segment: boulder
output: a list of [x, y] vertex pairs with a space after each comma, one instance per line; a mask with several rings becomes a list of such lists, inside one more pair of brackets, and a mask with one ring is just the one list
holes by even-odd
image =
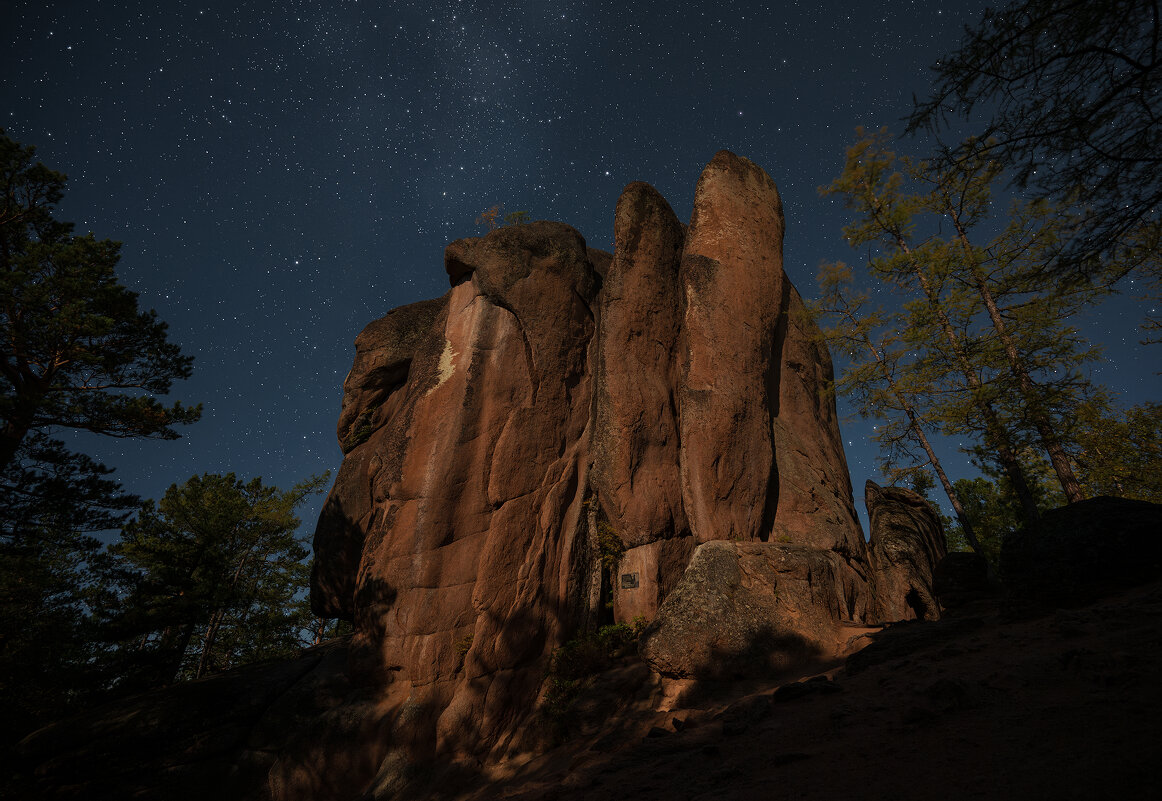
[[995, 593], [997, 586], [990, 576], [989, 565], [985, 558], [973, 552], [949, 552], [937, 565], [933, 577], [933, 590], [943, 609], [949, 609]]
[[655, 621], [643, 632], [638, 651], [650, 666], [663, 675], [676, 678], [732, 678], [771, 675], [813, 664], [833, 663], [847, 654], [870, 614], [867, 581], [858, 564], [849, 563], [840, 554], [799, 545], [753, 542], [714, 541], [698, 546], [680, 583], [663, 603]]
[[1075, 605], [1089, 602], [1102, 596], [1162, 577], [1162, 506], [1144, 501], [1103, 496], [1074, 503], [1046, 512], [1036, 526], [1024, 529], [1005, 539], [1001, 552], [1000, 569], [1003, 582], [1010, 592], [1057, 605]]
[[865, 485], [865, 500], [870, 522], [869, 558], [879, 617], [882, 622], [918, 619], [935, 620], [940, 618], [940, 607], [933, 589], [936, 566], [946, 554], [945, 538], [939, 515], [929, 502], [912, 490], [900, 487], [881, 487], [869, 479]]

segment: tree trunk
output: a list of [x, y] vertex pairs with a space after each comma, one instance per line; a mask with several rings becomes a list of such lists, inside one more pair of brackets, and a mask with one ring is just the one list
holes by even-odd
[[201, 678], [209, 668], [211, 651], [215, 643], [220, 625], [225, 613], [223, 609], [219, 608], [214, 611], [203, 635], [200, 655], [194, 678]]
[[1084, 499], [1084, 495], [1063, 447], [1054, 434], [1052, 425], [1036, 402], [1034, 395], [1036, 385], [1029, 374], [1012, 338], [1008, 332], [992, 292], [977, 268], [971, 245], [954, 209], [950, 206], [950, 214], [957, 230], [959, 241], [965, 253], [973, 283], [984, 304], [992, 325], [1003, 345], [1012, 374], [1016, 378], [1025, 402], [1025, 409], [1032, 419], [1043, 447], [1046, 451], [1068, 501], [1073, 503]]
[[[1026, 524], [1031, 525], [1039, 519], [1039, 512], [1017, 457], [1009, 443], [1008, 435], [996, 412], [987, 401], [981, 400], [976, 403], [984, 419], [990, 446], [997, 449], [997, 459], [1008, 476], [1020, 503]], [[915, 261], [912, 251], [904, 237], [897, 232], [896, 237], [897, 245], [909, 258], [915, 275], [927, 300], [940, 322], [943, 333], [957, 359], [959, 369], [971, 389], [978, 392], [982, 386], [981, 381], [966, 360], [959, 338], [940, 302], [939, 296]]]
[[983, 558], [985, 556], [953, 485], [947, 476], [921, 425], [917, 414], [913, 405], [901, 395], [893, 378], [889, 367], [883, 355], [865, 335], [864, 344], [879, 366], [882, 375], [908, 418], [910, 428], [919, 441], [929, 461], [935, 471], [960, 523], [972, 550]]
[[24, 438], [30, 429], [28, 425], [22, 424], [16, 420], [8, 420], [0, 431], [0, 469], [7, 467], [14, 459]]
[[945, 472], [929, 441], [910, 410], [908, 414], [913, 429], [919, 440], [952, 506], [968, 542], [973, 551], [984, 559], [985, 554], [978, 540], [957, 493], [952, 483]]

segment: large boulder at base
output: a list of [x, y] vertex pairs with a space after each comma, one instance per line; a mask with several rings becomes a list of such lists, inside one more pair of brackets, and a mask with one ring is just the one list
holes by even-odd
[[869, 556], [875, 593], [881, 621], [895, 621], [916, 619], [933, 620], [940, 618], [940, 607], [934, 592], [934, 577], [937, 565], [946, 555], [945, 537], [939, 515], [929, 502], [912, 490], [900, 487], [881, 487], [869, 479], [865, 485], [865, 503], [868, 511], [870, 527]]
[[1020, 531], [1005, 540], [1001, 554], [1001, 577], [1008, 591], [1059, 605], [1075, 605], [1162, 577], [1162, 505], [1142, 501], [1102, 496], [1070, 504], [1045, 513], [1037, 525]]
[[846, 655], [869, 617], [871, 599], [862, 569], [836, 552], [778, 543], [714, 541], [698, 546], [681, 582], [665, 600], [654, 623], [647, 629], [639, 643], [639, 653], [658, 673], [675, 678], [724, 678], [769, 675], [815, 663], [830, 663]]

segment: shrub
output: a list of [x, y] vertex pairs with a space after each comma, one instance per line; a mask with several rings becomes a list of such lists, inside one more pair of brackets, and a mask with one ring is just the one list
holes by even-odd
[[613, 574], [626, 550], [626, 546], [614, 529], [607, 521], [600, 521], [597, 525], [597, 543], [603, 568]]
[[615, 658], [626, 656], [646, 627], [645, 619], [639, 616], [630, 623], [619, 623], [601, 627], [597, 631], [583, 634], [565, 643], [553, 653], [547, 676], [547, 687], [541, 711], [554, 727], [558, 736], [563, 737], [567, 734], [574, 712], [574, 705], [581, 694], [591, 682], [593, 676], [609, 668]]

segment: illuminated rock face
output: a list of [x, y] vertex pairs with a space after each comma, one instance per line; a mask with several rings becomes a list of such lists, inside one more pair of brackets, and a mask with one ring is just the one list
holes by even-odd
[[[681, 225], [664, 198], [646, 183], [629, 184], [616, 205], [614, 255], [589, 249], [575, 229], [540, 221], [450, 243], [444, 255], [451, 288], [442, 298], [397, 309], [359, 334], [337, 434], [346, 455], [316, 530], [312, 601], [318, 614], [355, 621], [349, 668], [354, 683], [376, 693], [381, 746], [414, 759], [440, 753], [500, 757], [529, 745], [518, 736], [535, 708], [550, 654], [580, 628], [597, 624], [611, 607], [614, 620], [654, 619], [683, 579], [697, 546], [717, 541], [783, 547], [797, 557], [791, 573], [812, 585], [794, 597], [807, 606], [841, 596], [843, 610], [791, 612], [772, 604], [764, 630], [790, 629], [809, 640], [819, 620], [867, 623], [878, 615], [833, 404], [825, 392], [832, 366], [782, 266], [783, 214], [776, 186], [756, 164], [722, 150], [698, 181], [690, 226]], [[697, 605], [697, 589], [687, 585], [681, 597]], [[744, 549], [743, 570], [757, 556]]]

